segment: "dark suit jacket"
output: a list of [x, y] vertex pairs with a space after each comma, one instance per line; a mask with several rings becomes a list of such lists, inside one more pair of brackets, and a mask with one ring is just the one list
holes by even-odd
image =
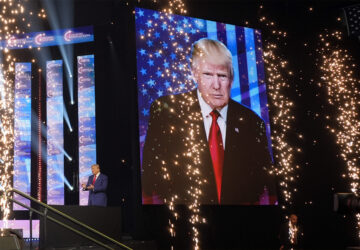
[[[89, 196], [88, 205], [91, 206], [107, 206], [107, 200], [106, 191], [108, 183], [108, 178], [105, 174], [100, 173], [99, 177], [96, 179], [93, 190], [89, 190]], [[93, 181], [94, 175], [90, 175], [87, 184], [87, 186], [91, 185]]]
[[[199, 200], [201, 204], [218, 204], [214, 173], [204, 125], [196, 90], [187, 93], [162, 97], [152, 103], [151, 108], [147, 134], [144, 146], [142, 167], [143, 171], [142, 176], [143, 191], [145, 196], [159, 195], [160, 199], [172, 197], [175, 193], [178, 197], [177, 203], [190, 203], [192, 199], [187, 192], [191, 186], [195, 187], [194, 179], [198, 176], [192, 176], [188, 166], [198, 168], [200, 172], [201, 189], [202, 193]], [[271, 159], [269, 154], [264, 122], [253, 111], [230, 99], [228, 106], [227, 123], [223, 172], [220, 204], [258, 204], [260, 197], [266, 188], [270, 195], [275, 195], [275, 184], [265, 170], [271, 166]], [[194, 151], [198, 151], [200, 163], [196, 163]], [[191, 130], [195, 132], [190, 134]]]

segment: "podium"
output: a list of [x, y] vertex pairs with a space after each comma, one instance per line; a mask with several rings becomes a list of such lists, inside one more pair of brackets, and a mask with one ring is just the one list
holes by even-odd
[[[51, 206], [56, 209], [93, 228], [98, 231], [116, 240], [120, 241], [121, 239], [122, 218], [121, 211], [121, 207], [108, 207], [86, 206]], [[40, 225], [40, 248], [50, 248], [84, 246], [94, 245], [95, 243], [47, 219], [41, 218]], [[110, 244], [108, 241], [86, 229], [48, 210], [48, 215], [65, 224], [69, 225], [77, 230], [82, 232], [102, 242]]]

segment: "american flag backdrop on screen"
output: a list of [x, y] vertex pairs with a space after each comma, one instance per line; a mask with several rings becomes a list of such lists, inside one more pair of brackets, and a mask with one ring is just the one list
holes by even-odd
[[167, 14], [152, 10], [136, 8], [136, 37], [137, 59], [138, 101], [140, 148], [141, 156], [146, 135], [151, 103], [158, 98], [162, 96], [187, 92], [197, 87], [195, 83], [188, 84], [190, 75], [184, 68], [190, 66], [189, 49], [194, 42], [205, 37], [221, 41], [226, 45], [232, 54], [234, 70], [234, 80], [231, 92], [231, 98], [252, 109], [265, 121], [266, 125], [270, 151], [271, 152], [269, 115], [268, 111], [263, 59], [262, 54], [261, 34], [259, 30], [184, 16]]

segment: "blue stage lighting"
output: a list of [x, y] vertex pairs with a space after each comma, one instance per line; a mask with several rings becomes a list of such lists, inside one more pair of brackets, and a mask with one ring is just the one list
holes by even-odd
[[73, 187], [66, 178], [67, 177], [63, 176], [63, 179], [66, 186], [72, 191], [74, 188]]
[[[42, 0], [43, 4], [45, 7], [48, 14], [50, 25], [53, 30], [59, 30], [61, 25], [61, 28], [66, 27], [73, 27], [74, 13], [73, 15], [74, 4], [72, 0], [64, 0], [55, 2], [50, 0]], [[73, 46], [69, 45], [65, 47], [64, 45], [60, 45], [59, 47], [61, 55], [63, 59], [67, 72], [67, 80], [70, 98], [71, 104], [75, 103], [74, 102], [73, 83], [72, 79], [73, 77], [73, 59], [72, 61], [73, 55]]]
[[[61, 178], [64, 182], [67, 187], [71, 190], [73, 190], [73, 187], [69, 182], [62, 171], [57, 171], [57, 173]], [[72, 161], [72, 157], [61, 147], [60, 148], [59, 145], [54, 145], [61, 151], [62, 151], [69, 161]], [[31, 149], [35, 151], [38, 155], [38, 142], [39, 141], [35, 140], [33, 141], [34, 145]], [[42, 136], [46, 137], [46, 127], [41, 122], [41, 128]], [[38, 119], [37, 115], [33, 112], [32, 111], [32, 116], [36, 117], [35, 118], [34, 120], [38, 121]], [[45, 162], [46, 162], [47, 158], [46, 160], [45, 154], [42, 154], [42, 161]], [[43, 144], [42, 146], [42, 152], [46, 152], [47, 150], [47, 149]], [[0, 159], [0, 163], [1, 161], [3, 163], [2, 159]], [[37, 124], [32, 124], [35, 125]]]
[[71, 125], [67, 111], [65, 106], [64, 105], [63, 111], [64, 111], [63, 113], [65, 121], [68, 127], [70, 132], [73, 132], [73, 129]]

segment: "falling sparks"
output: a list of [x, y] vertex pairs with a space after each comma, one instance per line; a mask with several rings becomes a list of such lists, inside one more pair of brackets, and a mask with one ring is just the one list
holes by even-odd
[[[200, 135], [199, 129], [192, 123], [197, 120], [201, 120], [201, 114], [187, 114], [179, 114], [179, 116], [183, 116], [181, 119], [185, 119], [189, 118], [191, 123], [189, 133], [186, 139], [187, 151], [182, 154], [193, 159], [193, 165], [188, 165], [186, 173], [191, 184], [188, 188], [187, 192], [190, 198], [190, 203], [188, 206], [190, 213], [189, 221], [191, 225], [193, 248], [195, 250], [199, 249], [199, 235], [198, 224], [206, 221], [199, 216], [200, 211], [199, 197], [201, 194], [201, 180], [200, 173], [198, 166], [200, 163], [200, 155], [201, 145], [197, 140], [199, 133]], [[191, 23], [187, 24], [182, 24], [181, 30], [176, 30], [176, 25], [169, 25], [167, 29], [169, 36], [173, 36], [177, 37], [171, 45], [171, 46], [175, 47], [176, 55], [179, 60], [177, 62], [171, 63], [171, 71], [167, 69], [164, 73], [166, 77], [171, 77], [172, 81], [178, 83], [179, 89], [172, 89], [173, 92], [179, 92], [185, 89], [190, 90], [193, 85], [192, 79], [188, 78], [183, 82], [170, 72], [180, 71], [182, 74], [190, 76], [190, 69], [187, 65], [189, 64], [187, 57], [191, 52], [191, 45], [185, 48], [178, 46], [176, 41], [179, 39], [183, 39], [190, 41], [188, 34], [182, 31], [187, 28], [191, 28]], [[184, 3], [180, 0], [173, 0], [169, 2], [169, 6], [162, 11], [166, 13], [162, 18], [166, 18], [170, 21], [174, 12], [179, 12], [182, 14], [186, 14], [186, 10], [184, 8]], [[177, 219], [179, 215], [174, 209], [174, 200], [178, 197], [176, 196], [171, 198], [170, 202], [168, 204], [169, 208], [173, 213], [174, 218]], [[170, 222], [170, 232], [172, 237], [175, 237], [175, 229], [174, 224]], [[189, 106], [193, 105], [194, 100], [188, 100], [188, 104]]]
[[[318, 56], [317, 65], [321, 72], [321, 79], [318, 84], [319, 87], [324, 87], [327, 91], [328, 103], [336, 108], [336, 112], [326, 118], [335, 122], [332, 126], [328, 125], [326, 127], [334, 136], [340, 152], [340, 156], [345, 163], [347, 171], [343, 176], [349, 180], [351, 192], [358, 196], [360, 193], [359, 179], [360, 173], [359, 161], [360, 149], [360, 126], [359, 117], [360, 99], [358, 86], [359, 82], [354, 73], [358, 67], [346, 49], [341, 48], [342, 33], [337, 31], [331, 33], [326, 31], [319, 35], [319, 45], [317, 50]], [[358, 227], [360, 236], [360, 214], [357, 214]]]
[[294, 104], [286, 94], [290, 87], [289, 82], [289, 78], [293, 73], [287, 68], [288, 62], [284, 60], [279, 50], [279, 44], [283, 43], [288, 33], [276, 29], [275, 23], [266, 19], [266, 17], [261, 17], [259, 21], [264, 25], [264, 29], [270, 29], [271, 35], [269, 38], [264, 40], [264, 58], [266, 73], [267, 71], [268, 92], [271, 99], [272, 119], [272, 146], [274, 150], [275, 166], [270, 170], [270, 174], [274, 174], [280, 177], [280, 183], [279, 183], [284, 201], [282, 208], [286, 209], [293, 204], [292, 198], [293, 194], [296, 190], [297, 171], [299, 167], [294, 162], [294, 152], [302, 151], [293, 147], [287, 140], [291, 137], [292, 130], [291, 126], [295, 118], [292, 112]]
[[[2, 54], [0, 58], [0, 149], [0, 186], [2, 190], [7, 190], [12, 187], [13, 165], [13, 161], [14, 133], [13, 129], [14, 113], [14, 80], [13, 82], [16, 58], [11, 55], [10, 51], [6, 46], [13, 41], [15, 36], [25, 34], [25, 29], [32, 27], [28, 17], [32, 15], [32, 13], [26, 11], [25, 6], [18, 1], [10, 0], [0, 0], [0, 40], [2, 43], [0, 47]], [[7, 221], [11, 211], [8, 199], [11, 194], [6, 192], [1, 198], [0, 204], [3, 217], [2, 220]], [[42, 19], [46, 17], [45, 10], [40, 10]]]
[[[175, 221], [181, 218], [175, 207], [179, 198], [187, 200], [190, 213], [188, 221], [190, 222], [191, 232], [193, 245], [193, 249], [199, 249], [199, 234], [198, 225], [207, 221], [200, 216], [200, 209], [201, 185], [204, 181], [201, 175], [199, 167], [201, 163], [200, 158], [200, 153], [203, 149], [204, 143], [198, 141], [200, 129], [196, 124], [203, 119], [201, 113], [189, 113], [184, 112], [177, 114], [180, 119], [186, 121], [190, 127], [184, 140], [185, 150], [182, 154], [184, 158], [189, 158], [192, 163], [185, 166], [180, 166], [180, 162], [176, 162], [172, 165], [162, 160], [162, 175], [164, 180], [171, 181], [172, 177], [168, 168], [177, 168], [181, 169], [186, 168], [185, 172], [189, 185], [185, 187], [187, 197], [180, 197], [176, 194], [168, 194], [171, 196], [164, 200], [172, 214], [172, 218], [168, 220], [170, 237], [176, 237], [176, 232]], [[189, 61], [188, 57], [191, 53], [191, 46], [189, 34], [183, 31], [189, 29], [196, 30], [196, 27], [192, 27], [192, 23], [178, 23], [173, 17], [173, 13], [187, 14], [183, 0], [170, 0], [168, 5], [158, 17], [162, 22], [162, 28], [167, 32], [169, 37], [172, 37], [172, 42], [168, 44], [163, 44], [163, 46], [172, 46], [175, 52], [172, 56], [172, 62], [164, 62], [167, 66], [165, 70], [161, 72], [161, 77], [168, 79], [173, 83], [167, 86], [167, 91], [176, 94], [190, 91], [195, 87], [190, 75]], [[158, 24], [148, 20], [146, 31], [141, 35], [141, 39], [150, 38], [156, 36], [156, 29]], [[184, 111], [189, 109], [196, 101], [190, 98], [181, 104]], [[160, 57], [163, 53], [161, 48], [155, 53], [149, 55], [149, 63], [153, 62], [153, 57]], [[173, 133], [177, 130], [182, 128], [170, 124], [169, 133]], [[180, 46], [178, 41], [185, 40], [188, 46]], [[178, 73], [186, 77], [184, 82], [183, 77], [178, 77]], [[157, 95], [161, 96], [162, 92]], [[174, 110], [169, 111], [174, 113]]]
[[[1, 48], [3, 55], [0, 59], [0, 128], [1, 126], [0, 135], [0, 179], [0, 184], [3, 190], [7, 190], [11, 187], [12, 183], [13, 151], [14, 139], [13, 134], [13, 124], [14, 114], [13, 105], [14, 95], [13, 97], [14, 89], [12, 77], [14, 69], [14, 62], [17, 60], [12, 56], [7, 48]], [[0, 40], [7, 41], [17, 34], [23, 34], [18, 25], [27, 25], [22, 16], [25, 10], [23, 5], [10, 0], [0, 0]], [[1, 198], [0, 204], [3, 216], [2, 219], [6, 221], [9, 217], [11, 209], [8, 200], [10, 193], [5, 193]]]
[[[188, 158], [190, 163], [185, 166], [180, 166], [180, 162], [174, 162], [173, 167], [180, 169], [186, 168], [185, 174], [187, 175], [189, 185], [184, 187], [187, 193], [186, 197], [179, 197], [175, 194], [171, 194], [170, 199], [165, 201], [173, 216], [173, 220], [169, 220], [169, 232], [172, 237], [176, 236], [175, 222], [173, 221], [178, 219], [179, 215], [175, 208], [176, 202], [179, 198], [185, 199], [189, 201], [188, 208], [190, 212], [189, 221], [191, 225], [193, 249], [199, 249], [199, 234], [198, 225], [205, 222], [205, 219], [200, 216], [200, 205], [199, 201], [202, 193], [201, 189], [201, 185], [204, 181], [201, 175], [199, 167], [201, 163], [200, 156], [201, 151], [203, 151], [205, 147], [204, 143], [199, 142], [200, 127], [196, 125], [203, 120], [200, 112], [192, 113], [187, 113], [183, 112], [178, 114], [178, 118], [186, 123], [190, 123], [190, 128], [187, 133], [187, 135], [183, 140], [186, 149], [183, 153], [183, 157]], [[181, 104], [181, 110], [186, 110], [195, 104], [196, 100], [190, 97], [187, 97], [186, 101]], [[162, 168], [163, 171], [163, 178], [170, 181], [171, 177], [165, 163]], [[177, 129], [185, 131], [181, 128], [170, 125], [170, 133]], [[175, 101], [175, 97], [172, 96], [173, 102]]]
[[[194, 121], [191, 125], [191, 128], [189, 132], [189, 141], [190, 141], [188, 149], [187, 156], [192, 158], [193, 162], [193, 165], [188, 165], [187, 171], [186, 173], [192, 183], [188, 192], [191, 198], [191, 204], [187, 206], [191, 212], [190, 219], [191, 227], [193, 234], [193, 244], [195, 250], [199, 249], [199, 233], [197, 225], [205, 221], [205, 219], [200, 217], [200, 206], [199, 201], [201, 194], [201, 187], [202, 179], [200, 174], [199, 166], [201, 163], [200, 152], [204, 150], [204, 144], [198, 141], [198, 136], [200, 133], [200, 128], [194, 125], [199, 121], [202, 121], [201, 113], [191, 114], [190, 119]], [[192, 106], [195, 100], [190, 100], [190, 102]]]
[[295, 244], [296, 242], [298, 230], [298, 226], [297, 228], [296, 224], [291, 223], [290, 219], [288, 223], [289, 229], [289, 240], [291, 244]]
[[[181, 14], [186, 14], [187, 12], [185, 5], [182, 0], [169, 0], [168, 3], [168, 7], [163, 9], [163, 12], [167, 13], [172, 14], [175, 12], [177, 12]], [[155, 3], [156, 0], [154, 0]]]

